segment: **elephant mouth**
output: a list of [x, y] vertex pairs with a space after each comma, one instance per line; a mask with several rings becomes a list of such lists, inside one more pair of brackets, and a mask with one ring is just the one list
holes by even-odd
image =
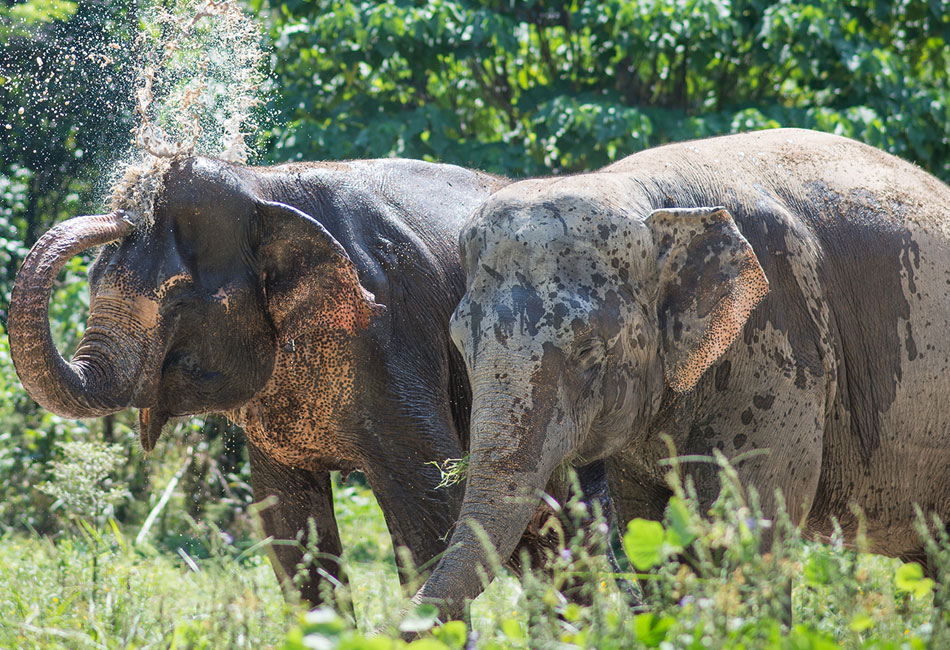
[[214, 410], [193, 402], [204, 402], [201, 398], [202, 392], [194, 381], [188, 381], [190, 374], [177, 364], [166, 361], [152, 392], [153, 398], [147, 401], [150, 405], [139, 409], [139, 436], [141, 445], [146, 452], [151, 452], [154, 448], [169, 420], [176, 417], [186, 417]]
[[203, 372], [186, 363], [174, 360], [165, 364], [151, 406], [139, 408], [139, 441], [146, 452], [152, 452], [166, 425], [172, 418], [185, 418], [206, 413], [225, 413], [243, 405], [257, 391], [235, 394], [231, 391], [232, 383], [226, 374], [217, 372]]
[[151, 452], [154, 448], [163, 430], [171, 415], [168, 411], [160, 407], [153, 407], [149, 408], [142, 408], [139, 412], [139, 425], [140, 443], [146, 452]]

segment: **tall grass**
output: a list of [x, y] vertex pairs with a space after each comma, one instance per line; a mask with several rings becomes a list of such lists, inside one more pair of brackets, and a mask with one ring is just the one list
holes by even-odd
[[[582, 533], [566, 534], [565, 547], [551, 554], [552, 572], [529, 570], [519, 578], [503, 573], [472, 606], [469, 620], [439, 624], [431, 607], [408, 610], [408, 591], [399, 587], [389, 535], [371, 492], [359, 484], [337, 485], [336, 502], [355, 617], [326, 608], [309, 612], [300, 602], [284, 602], [260, 545], [230, 538], [206, 522], [192, 522], [193, 534], [179, 545], [165, 540], [135, 545], [135, 530], [123, 530], [111, 519], [82, 518], [55, 538], [10, 533], [0, 543], [0, 648], [306, 648], [443, 650], [447, 648], [715, 648], [816, 649], [831, 648], [904, 649], [950, 647], [943, 625], [932, 626], [933, 594], [943, 592], [950, 553], [946, 534], [931, 535], [921, 519], [938, 581], [924, 579], [917, 566], [853, 551], [837, 535], [829, 544], [805, 543], [786, 519], [763, 520], [754, 494], [746, 493], [727, 464], [722, 466], [723, 493], [711, 509], [701, 510], [688, 482], [672, 481], [675, 495], [662, 522], [633, 521], [622, 539], [632, 563], [624, 578], [640, 577], [646, 609], [636, 610], [600, 557], [589, 557]], [[792, 583], [792, 627], [785, 626], [787, 584]], [[937, 621], [947, 616], [938, 598]], [[580, 599], [564, 594], [580, 585]], [[410, 643], [401, 638], [411, 633], [421, 636]], [[578, 504], [565, 505], [568, 518]]]

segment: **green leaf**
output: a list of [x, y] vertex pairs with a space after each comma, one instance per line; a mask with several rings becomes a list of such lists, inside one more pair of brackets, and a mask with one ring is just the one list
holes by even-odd
[[502, 631], [507, 638], [511, 640], [522, 640], [526, 637], [520, 623], [517, 619], [511, 618], [506, 618], [501, 623], [501, 627]]
[[638, 638], [642, 643], [648, 647], [657, 647], [664, 641], [669, 630], [675, 622], [673, 618], [668, 616], [660, 618], [652, 613], [645, 613], [636, 616], [634, 622], [635, 630]]
[[629, 522], [627, 531], [623, 539], [624, 548], [632, 564], [639, 570], [647, 570], [659, 564], [662, 560], [662, 548], [664, 540], [664, 533], [662, 525], [658, 522], [636, 518]]
[[456, 620], [449, 621], [438, 627], [432, 630], [433, 636], [451, 648], [463, 648], [467, 639], [467, 627], [463, 621]]
[[403, 632], [416, 633], [428, 630], [434, 626], [438, 617], [438, 610], [433, 604], [422, 604], [417, 607], [404, 618], [399, 626], [399, 630]]
[[128, 552], [128, 545], [115, 519], [110, 517], [108, 523], [115, 539], [119, 547], [123, 553]]
[[691, 516], [688, 508], [684, 502], [679, 498], [675, 496], [671, 498], [666, 510], [666, 519], [669, 523], [669, 527], [666, 531], [666, 541], [673, 547], [680, 550], [688, 546], [697, 536], [692, 527], [691, 522]]
[[932, 591], [935, 582], [932, 579], [923, 577], [923, 568], [917, 563], [904, 563], [897, 571], [895, 577], [895, 585], [898, 590], [912, 593], [915, 598], [922, 598]]

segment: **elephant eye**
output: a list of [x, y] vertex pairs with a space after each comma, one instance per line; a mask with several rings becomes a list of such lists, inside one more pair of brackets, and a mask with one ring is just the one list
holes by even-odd
[[603, 342], [601, 338], [597, 336], [593, 336], [578, 344], [575, 349], [575, 355], [578, 360], [583, 361], [590, 358], [604, 346]]

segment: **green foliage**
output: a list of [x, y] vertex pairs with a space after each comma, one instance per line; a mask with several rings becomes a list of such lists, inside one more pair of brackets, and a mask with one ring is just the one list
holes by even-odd
[[[7, 299], [16, 271], [31, 244], [54, 223], [92, 208], [105, 175], [124, 150], [131, 115], [123, 108], [132, 104], [127, 72], [128, 48], [108, 46], [127, 41], [129, 21], [134, 19], [134, 6], [128, 2], [61, 2], [54, 0], [33, 0], [0, 5], [0, 183], [0, 322], [5, 322]], [[11, 363], [5, 332], [0, 328], [0, 532], [12, 528], [52, 531], [58, 524], [50, 497], [35, 488], [47, 481], [57, 442], [90, 439], [92, 430], [114, 429], [124, 418], [113, 418], [107, 423], [70, 423], [39, 409], [20, 387]], [[61, 349], [73, 349], [84, 328], [87, 303], [85, 280], [88, 255], [71, 259], [55, 287], [51, 304], [51, 330]], [[130, 476], [123, 470], [121, 480], [126, 483]]]
[[[521, 579], [502, 574], [473, 605], [470, 625], [457, 620], [433, 626], [432, 611], [410, 611], [407, 593], [400, 592], [383, 517], [367, 487], [350, 486], [355, 494], [345, 498], [350, 514], [340, 520], [345, 545], [355, 538], [373, 538], [357, 559], [344, 554], [358, 622], [327, 608], [308, 614], [295, 604], [285, 605], [260, 547], [252, 551], [222, 539], [202, 555], [130, 544], [136, 529], [89, 524], [53, 539], [17, 534], [0, 537], [0, 582], [16, 586], [0, 592], [0, 647], [70, 648], [96, 645], [107, 648], [147, 647], [211, 648], [446, 649], [461, 650], [471, 634], [475, 647], [498, 649], [539, 647], [624, 649], [655, 648], [749, 648], [783, 650], [803, 648], [906, 649], [943, 646], [941, 632], [930, 624], [930, 596], [919, 599], [895, 588], [902, 563], [849, 550], [834, 539], [831, 544], [804, 544], [795, 535], [783, 536], [766, 555], [749, 547], [723, 558], [724, 566], [707, 566], [701, 558], [721, 548], [721, 533], [732, 527], [734, 535], [751, 498], [738, 502], [732, 497], [701, 514], [687, 487], [682, 501], [696, 536], [690, 546], [691, 557], [673, 554], [652, 571], [646, 594], [651, 611], [634, 615], [606, 566], [586, 563], [580, 537], [567, 539], [569, 553], [555, 552], [553, 578], [529, 569]], [[785, 578], [792, 575], [794, 627], [784, 631], [770, 601]], [[579, 575], [588, 590], [581, 605], [565, 596]], [[950, 546], [931, 536], [937, 567], [950, 556]], [[399, 627], [424, 629], [422, 638], [409, 643], [400, 637]], [[824, 574], [804, 571], [818, 556]], [[661, 524], [665, 539], [673, 524], [669, 511]], [[373, 635], [381, 625], [392, 633]]]
[[77, 12], [77, 3], [58, 0], [28, 0], [8, 7], [0, 7], [0, 17], [3, 21], [0, 25], [0, 37], [7, 39], [14, 36], [28, 36], [30, 29], [45, 23], [67, 20]]
[[434, 605], [428, 604], [417, 606], [405, 616], [399, 625], [399, 632], [417, 633], [426, 631], [432, 628], [436, 623], [438, 616], [438, 610]]
[[635, 567], [640, 570], [648, 570], [659, 564], [663, 558], [664, 531], [662, 525], [658, 522], [637, 518], [629, 522], [626, 534], [624, 536], [624, 548], [628, 557]]
[[440, 473], [441, 479], [437, 487], [442, 488], [450, 487], [465, 481], [469, 467], [470, 461], [470, 455], [466, 453], [462, 458], [450, 458], [441, 462], [435, 461], [430, 462], [429, 464], [436, 466]]
[[[647, 537], [664, 557], [643, 580], [649, 612], [632, 614], [608, 569], [584, 556], [583, 535], [566, 539], [567, 548], [548, 557], [555, 573], [550, 578], [530, 568], [520, 579], [502, 575], [473, 603], [470, 626], [455, 620], [433, 628], [431, 613], [408, 610], [406, 593], [357, 627], [354, 622], [327, 609], [300, 619], [289, 633], [284, 648], [413, 648], [400, 638], [399, 631], [426, 629], [418, 642], [434, 648], [462, 648], [466, 640], [478, 648], [699, 648], [750, 648], [780, 650], [839, 648], [869, 649], [942, 647], [944, 636], [930, 624], [930, 598], [910, 598], [894, 586], [896, 577], [905, 573], [902, 563], [846, 549], [838, 536], [828, 544], [805, 544], [782, 516], [767, 526], [757, 513], [756, 496], [738, 488], [731, 468], [724, 464], [721, 475], [725, 488], [719, 500], [702, 513], [689, 485], [671, 478], [678, 505], [668, 508], [663, 521], [630, 527], [633, 531], [649, 530]], [[788, 581], [792, 581], [794, 626], [784, 627], [780, 599]], [[674, 525], [692, 531], [689, 543], [678, 546], [671, 542]], [[566, 598], [579, 576], [585, 588], [581, 605]], [[358, 611], [367, 611], [363, 600], [380, 597], [357, 588], [354, 592]], [[942, 559], [950, 558], [950, 546], [931, 537], [934, 552]], [[379, 628], [380, 622], [390, 633], [371, 637], [366, 631]], [[761, 552], [764, 534], [771, 535], [770, 551]], [[369, 577], [364, 573], [355, 579], [359, 583]]]
[[764, 1], [674, 0], [579, 2], [430, 0], [387, 2], [325, 0], [318, 2], [271, 2], [271, 29], [277, 51], [278, 102], [287, 124], [276, 128], [271, 158], [352, 158], [394, 155], [454, 162], [515, 176], [592, 169], [649, 146], [725, 133], [781, 126], [816, 128], [854, 137], [917, 162], [946, 179], [950, 177], [950, 147], [945, 136], [950, 115], [950, 4], [945, 0], [899, 2]]
[[40, 490], [56, 498], [52, 508], [61, 507], [73, 517], [89, 519], [101, 526], [107, 518], [112, 516], [116, 505], [130, 496], [128, 490], [121, 484], [117, 485], [112, 475], [125, 459], [122, 446], [95, 442], [72, 441], [56, 443], [62, 455], [62, 459], [52, 463], [51, 481], [41, 486]]
[[275, 645], [282, 639], [296, 612], [288, 611], [266, 560], [257, 554], [236, 566], [231, 556], [197, 560], [198, 572], [190, 570], [178, 555], [136, 552], [120, 542], [119, 528], [102, 531], [90, 526], [87, 533], [67, 535], [56, 540], [18, 534], [0, 538], [0, 581], [6, 586], [0, 595], [0, 647], [54, 650], [97, 648], [121, 650], [149, 647], [174, 648], [257, 649]]
[[934, 586], [934, 580], [924, 577], [922, 567], [918, 564], [913, 562], [902, 565], [895, 574], [895, 585], [898, 590], [908, 592], [914, 595], [915, 598], [922, 598], [930, 594]]

